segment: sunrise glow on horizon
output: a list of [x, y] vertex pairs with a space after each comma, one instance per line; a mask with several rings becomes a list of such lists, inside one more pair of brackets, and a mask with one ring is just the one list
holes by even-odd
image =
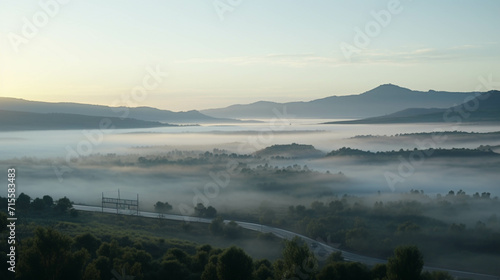
[[164, 79], [147, 81], [147, 97], [135, 106], [148, 106], [177, 111], [208, 109], [263, 100], [281, 102], [310, 100], [333, 95], [359, 94], [382, 84], [390, 83], [416, 90], [473, 91], [479, 82], [477, 77], [490, 75], [500, 80], [500, 39], [498, 35], [500, 1], [398, 1], [390, 0], [355, 3], [351, 1], [336, 1], [317, 3], [302, 1], [232, 1], [233, 5], [213, 5], [218, 1], [150, 1], [146, 4], [138, 1], [55, 1], [1, 1], [0, 9], [0, 96], [52, 102], [73, 102], [106, 105], [128, 105], [120, 98], [144, 83], [153, 68], [169, 74]]

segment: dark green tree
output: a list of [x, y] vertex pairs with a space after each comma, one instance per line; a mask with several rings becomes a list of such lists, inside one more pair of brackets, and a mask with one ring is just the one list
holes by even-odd
[[343, 256], [341, 251], [335, 251], [337, 252], [332, 252], [327, 258], [325, 262], [327, 264], [339, 262], [343, 262], [344, 260]]
[[30, 196], [27, 195], [23, 193], [21, 193], [18, 197], [16, 201], [16, 205], [17, 209], [22, 210], [26, 210], [29, 208], [31, 200]]
[[254, 278], [258, 280], [264, 280], [273, 279], [273, 277], [272, 264], [266, 259], [262, 259], [264, 260], [259, 260], [254, 263]]
[[211, 218], [215, 217], [217, 213], [217, 211], [214, 207], [210, 206], [208, 206], [205, 212], [204, 217]]
[[232, 246], [224, 251], [218, 258], [217, 267], [217, 273], [219, 280], [232, 280], [236, 279], [241, 280], [251, 280], [253, 271], [253, 262], [252, 258], [247, 255], [242, 249]]
[[424, 263], [422, 254], [416, 246], [410, 245], [412, 246], [400, 246], [395, 249], [393, 257], [389, 258], [387, 265], [387, 275], [389, 280], [416, 280], [420, 279], [420, 277]]
[[56, 208], [59, 212], [64, 212], [73, 207], [71, 201], [65, 196], [57, 201]]
[[224, 227], [224, 236], [225, 236], [229, 238], [237, 238], [241, 236], [242, 229], [236, 222], [232, 221], [231, 221], [226, 225]]
[[208, 262], [209, 256], [209, 254], [205, 251], [201, 250], [197, 250], [196, 254], [193, 256], [192, 257], [191, 262], [192, 266], [192, 271], [199, 273], [203, 272], [204, 269]]
[[114, 277], [112, 274], [113, 267], [113, 263], [112, 262], [108, 257], [104, 256], [99, 256], [91, 262], [86, 268], [84, 274], [84, 279], [113, 279]]
[[198, 203], [194, 209], [195, 211], [195, 215], [199, 217], [204, 217], [205, 215], [206, 209], [207, 209], [202, 203]]
[[190, 273], [188, 268], [177, 260], [166, 260], [161, 263], [162, 269], [160, 274], [163, 280], [164, 279], [168, 279], [185, 280], [189, 279]]
[[44, 195], [43, 198], [42, 198], [44, 202], [47, 207], [51, 207], [53, 206], [54, 202], [52, 197], [48, 195]]
[[192, 266], [191, 265], [191, 258], [187, 253], [182, 250], [178, 248], [170, 248], [165, 254], [163, 258], [163, 261], [174, 260], [176, 260], [188, 267]]
[[370, 271], [371, 277], [371, 279], [378, 280], [386, 279], [387, 273], [387, 265], [385, 264], [376, 264], [376, 265], [372, 267]]
[[213, 219], [209, 226], [209, 229], [212, 234], [216, 235], [220, 235], [224, 233], [224, 223], [222, 217], [218, 217], [214, 219]]
[[71, 248], [73, 241], [70, 237], [64, 235], [55, 230], [48, 228], [47, 229], [39, 227], [35, 231], [34, 237], [27, 240], [23, 243], [21, 253], [19, 260], [18, 277], [21, 279], [29, 279], [50, 280], [59, 279], [63, 280], [68, 279], [81, 279], [84, 268], [84, 264], [89, 257], [88, 251], [84, 249], [77, 251], [72, 251]]
[[284, 242], [284, 248], [282, 253], [284, 262], [276, 264], [275, 269], [275, 273], [280, 279], [285, 278], [286, 279], [296, 277], [300, 279], [314, 279], [314, 276], [318, 268], [318, 264], [314, 254], [310, 251], [308, 245], [301, 239], [296, 237], [290, 241], [286, 240]]
[[354, 263], [340, 262], [336, 263], [330, 264], [323, 268], [321, 272], [317, 275], [317, 280], [348, 280], [352, 279], [361, 280], [369, 280], [371, 279], [369, 270], [366, 266], [360, 263]]
[[210, 257], [207, 265], [206, 265], [202, 274], [201, 277], [202, 280], [220, 280], [218, 279], [217, 270], [218, 256], [216, 255], [214, 255]]
[[172, 205], [167, 202], [162, 202], [158, 201], [158, 202], [154, 204], [154, 208], [156, 212], [161, 213], [165, 213], [172, 210], [173, 209]]
[[4, 212], [0, 212], [0, 232], [1, 232], [8, 230], [7, 227], [8, 223], [7, 216]]
[[97, 250], [100, 246], [101, 244], [101, 240], [97, 238], [93, 235], [90, 233], [87, 233], [76, 236], [75, 239], [74, 247], [77, 249], [85, 248], [92, 256], [96, 256]]
[[454, 280], [455, 278], [448, 273], [449, 272], [435, 271], [431, 272], [425, 271], [427, 272], [422, 273], [421, 280]]
[[34, 210], [39, 211], [43, 210], [45, 208], [45, 204], [43, 200], [39, 198], [35, 198], [31, 204], [31, 205]]

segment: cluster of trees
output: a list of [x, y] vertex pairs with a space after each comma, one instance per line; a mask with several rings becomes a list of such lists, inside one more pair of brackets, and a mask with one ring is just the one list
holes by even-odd
[[[28, 194], [21, 193], [16, 199], [15, 203], [17, 211], [28, 211], [32, 210], [37, 211], [50, 210], [54, 210], [61, 213], [69, 211], [73, 215], [77, 215], [77, 212], [73, 209], [72, 202], [66, 197], [61, 198], [54, 202], [53, 198], [49, 195], [45, 195], [41, 198], [37, 197], [38, 198], [32, 199]], [[0, 205], [1, 209], [7, 209], [8, 205], [8, 199], [5, 197], [0, 197]]]
[[[15, 279], [63, 280], [70, 279], [87, 279], [91, 280], [108, 279], [125, 279], [148, 280], [165, 279], [188, 280], [194, 279], [209, 280], [272, 280], [293, 279], [342, 280], [355, 279], [366, 280], [385, 279], [389, 280], [404, 279], [442, 280], [453, 279], [446, 273], [422, 273], [423, 257], [419, 250], [414, 246], [401, 247], [396, 249], [394, 256], [390, 258], [387, 264], [381, 264], [371, 268], [359, 263], [345, 262], [339, 253], [335, 253], [320, 263], [304, 242], [297, 238], [289, 241], [285, 240], [281, 258], [273, 262], [266, 259], [255, 260], [240, 248], [234, 246], [224, 249], [213, 248], [209, 245], [203, 245], [189, 251], [173, 247], [168, 249], [158, 257], [154, 257], [149, 248], [128, 238], [116, 239], [105, 242], [91, 234], [86, 233], [71, 237], [50, 228], [39, 227], [35, 231], [33, 237], [26, 240], [19, 247], [19, 257]], [[9, 278], [9, 273], [5, 268], [0, 274], [4, 280]], [[1, 260], [5, 264], [5, 248], [1, 248]]]
[[[312, 195], [317, 196], [323, 193], [327, 195], [331, 194], [332, 183], [340, 184], [344, 184], [347, 180], [346, 176], [341, 172], [335, 174], [328, 172], [319, 172], [311, 169], [306, 165], [300, 165], [296, 164], [283, 167], [270, 165], [266, 163], [252, 167], [245, 164], [240, 164], [241, 170], [234, 180], [235, 184], [248, 189], [248, 186], [256, 187], [257, 190], [266, 191], [285, 191], [289, 193], [296, 191], [300, 191], [302, 195]], [[307, 191], [305, 190], [304, 186], [308, 186]]]
[[159, 213], [165, 213], [171, 211], [173, 208], [173, 206], [167, 202], [163, 202], [159, 201], [154, 204], [154, 210]]
[[222, 235], [228, 238], [237, 238], [241, 236], [242, 234], [242, 229], [236, 222], [232, 221], [226, 224], [223, 219], [223, 218], [219, 216], [218, 218], [213, 219], [209, 226], [209, 229], [212, 234], [217, 235]]
[[255, 174], [262, 174], [266, 173], [271, 174], [290, 173], [294, 172], [295, 173], [310, 173], [314, 172], [314, 171], [308, 168], [307, 165], [301, 166], [297, 164], [286, 166], [288, 167], [283, 167], [273, 166], [266, 163], [266, 164], [262, 165], [258, 165], [254, 168], [249, 168], [247, 167], [242, 169], [242, 173]]
[[260, 150], [255, 153], [258, 157], [262, 157], [264, 158], [269, 157], [273, 159], [286, 159], [309, 158], [321, 157], [325, 154], [314, 147], [315, 146], [294, 143], [287, 145], [273, 145]]
[[196, 207], [194, 208], [196, 216], [206, 218], [212, 218], [216, 217], [217, 213], [217, 210], [212, 206], [205, 207], [202, 203], [198, 203]]
[[[481, 261], [475, 262], [454, 260], [449, 262], [462, 262], [465, 268], [472, 270], [479, 269], [484, 272], [493, 271], [493, 264], [499, 260], [494, 254], [500, 250], [500, 223], [498, 218], [494, 213], [500, 210], [500, 202], [496, 199], [491, 199], [488, 193], [469, 195], [462, 191], [456, 192], [451, 192], [447, 195], [432, 199], [420, 191], [412, 190], [404, 199], [392, 201], [374, 201], [371, 207], [363, 198], [349, 197], [333, 200], [328, 203], [317, 201], [313, 202], [309, 208], [303, 205], [290, 206], [285, 218], [280, 219], [272, 212], [266, 217], [260, 217], [260, 221], [267, 221], [276, 226], [285, 227], [320, 241], [336, 244], [347, 250], [354, 251], [380, 258], [386, 258], [392, 253], [392, 249], [403, 244], [411, 243], [415, 244], [433, 261], [438, 260], [442, 262], [447, 259], [442, 256], [460, 254], [464, 256], [463, 260], [468, 256], [486, 255]], [[465, 214], [469, 215], [474, 211], [485, 218], [478, 221], [461, 219]], [[452, 221], [445, 221], [435, 217], [457, 217]]]
[[[205, 207], [202, 203], [198, 203], [194, 209], [195, 213], [196, 216], [206, 218], [213, 218], [217, 216], [217, 209], [212, 206]], [[154, 210], [159, 213], [162, 214], [166, 213], [172, 210], [173, 206], [169, 203], [159, 201], [154, 204]]]
[[242, 155], [234, 153], [227, 153], [222, 150], [214, 149], [214, 152], [209, 152], [201, 153], [197, 154], [193, 152], [170, 152], [165, 155], [159, 156], [142, 156], [137, 159], [137, 163], [143, 166], [164, 165], [168, 164], [183, 165], [198, 165], [211, 164], [225, 162], [229, 159], [249, 159], [254, 157], [251, 155]]
[[[460, 190], [455, 193], [455, 191], [451, 190], [446, 195], [447, 198], [454, 197], [455, 197], [458, 199], [466, 200], [471, 198], [471, 196], [467, 195], [466, 192], [460, 189]], [[473, 200], [474, 199], [490, 199], [491, 197], [491, 193], [489, 192], [482, 192], [480, 195], [479, 192], [477, 192], [472, 195]], [[441, 199], [442, 197], [439, 193], [437, 197]]]
[[339, 149], [329, 152], [325, 157], [344, 156], [371, 157], [376, 158], [392, 158], [400, 156], [407, 158], [413, 153], [417, 152], [426, 155], [432, 155], [432, 157], [472, 157], [495, 156], [500, 156], [488, 148], [481, 147], [476, 149], [460, 148], [445, 149], [441, 148], [433, 149], [420, 150], [416, 148], [412, 150], [409, 149], [405, 150], [401, 149], [398, 151], [393, 150], [391, 151], [381, 151], [373, 152], [360, 150], [347, 147], [343, 147]]
[[480, 135], [489, 135], [487, 136], [494, 135], [500, 135], [500, 132], [470, 132], [454, 130], [454, 131], [431, 132], [407, 133], [401, 133], [388, 136], [386, 135], [373, 135], [369, 134], [367, 135], [357, 135], [351, 138], [372, 138], [393, 137], [411, 137], [420, 136], [431, 137], [439, 134], [440, 135], [467, 135], [465, 136], [471, 135], [475, 136]]

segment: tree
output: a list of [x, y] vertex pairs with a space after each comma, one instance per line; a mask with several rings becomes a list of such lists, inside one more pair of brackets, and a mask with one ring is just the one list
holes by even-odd
[[213, 219], [209, 226], [209, 229], [212, 234], [217, 235], [223, 234], [224, 230], [224, 226], [223, 219], [220, 217], [216, 217], [218, 218]]
[[317, 269], [318, 265], [317, 261], [313, 253], [309, 249], [308, 245], [298, 237], [294, 237], [291, 241], [286, 240], [284, 241], [285, 245], [282, 253], [283, 257], [283, 263], [275, 263], [275, 273], [279, 279], [283, 278], [287, 279], [289, 278], [298, 277], [301, 279], [313, 279], [315, 273]]
[[162, 268], [160, 274], [163, 280], [164, 279], [176, 279], [180, 280], [189, 279], [190, 272], [189, 272], [188, 268], [177, 260], [166, 260], [161, 263]]
[[35, 210], [40, 211], [44, 209], [45, 208], [45, 204], [43, 200], [39, 198], [35, 198], [31, 204], [32, 208]]
[[439, 271], [435, 271], [431, 272], [427, 271], [423, 273], [421, 279], [424, 280], [451, 280], [456, 279], [447, 272]]
[[420, 279], [420, 277], [424, 263], [422, 254], [416, 246], [400, 246], [395, 249], [394, 253], [394, 257], [389, 258], [387, 265], [387, 275], [389, 280], [416, 280]]
[[376, 265], [372, 267], [370, 272], [371, 274], [371, 278], [375, 280], [379, 280], [386, 279], [387, 273], [387, 265], [385, 264], [376, 264]]
[[231, 221], [226, 225], [224, 227], [224, 235], [229, 238], [236, 238], [240, 236], [241, 234], [241, 228], [236, 222], [232, 221]]
[[188, 267], [191, 265], [191, 260], [190, 255], [189, 257], [187, 253], [182, 250], [178, 248], [172, 248], [168, 250], [163, 257], [163, 261], [176, 260]]
[[195, 272], [199, 273], [203, 272], [204, 269], [208, 262], [209, 258], [209, 254], [205, 251], [201, 250], [197, 250], [196, 254], [193, 256], [192, 257], [191, 263], [192, 271]]
[[29, 208], [31, 199], [30, 196], [27, 195], [23, 193], [21, 193], [18, 197], [16, 201], [16, 205], [19, 210], [25, 210]]
[[79, 213], [76, 209], [72, 208], [71, 208], [69, 212], [72, 217], [78, 217]]
[[99, 256], [91, 262], [87, 267], [84, 273], [84, 279], [113, 279], [114, 275], [112, 274], [113, 264], [111, 260], [108, 257], [104, 256]]
[[211, 206], [205, 207], [202, 203], [198, 203], [195, 208], [195, 214], [196, 216], [201, 217], [212, 218], [216, 216], [217, 212], [215, 208]]
[[273, 279], [273, 276], [272, 265], [269, 260], [265, 259], [255, 261], [254, 266], [255, 269], [254, 274], [254, 278], [258, 280], [264, 280]]
[[254, 275], [255, 279], [260, 280], [266, 280], [273, 279], [273, 272], [271, 269], [271, 268], [265, 266], [261, 266], [255, 270]]
[[217, 211], [214, 207], [210, 206], [206, 208], [205, 214], [204, 216], [208, 218], [212, 218], [216, 216], [217, 212]]
[[205, 213], [207, 208], [201, 203], [198, 203], [194, 209], [195, 211], [195, 215], [199, 217], [204, 217]]
[[259, 209], [259, 213], [260, 217], [259, 218], [259, 222], [262, 224], [272, 224], [276, 217], [275, 212], [275, 211], [268, 207], [262, 206]]
[[345, 280], [350, 279], [363, 280], [367, 280], [371, 279], [370, 274], [368, 268], [364, 265], [360, 263], [352, 263], [342, 262], [340, 263], [336, 263], [330, 264], [323, 268], [321, 272], [317, 275], [317, 280]]
[[319, 222], [318, 220], [313, 220], [307, 225], [306, 230], [306, 232], [308, 236], [314, 239], [320, 238], [321, 239], [326, 239], [326, 234], [327, 230], [324, 224], [324, 223]]
[[339, 262], [343, 262], [344, 260], [343, 256], [341, 251], [334, 251], [336, 252], [332, 252], [327, 258], [325, 262], [327, 264]]
[[44, 195], [42, 199], [43, 199], [43, 201], [47, 207], [52, 207], [54, 203], [53, 199], [52, 197], [48, 195]]
[[81, 279], [83, 272], [85, 262], [90, 256], [85, 248], [75, 252], [70, 249], [73, 241], [70, 237], [64, 235], [55, 230], [48, 228], [47, 229], [39, 227], [35, 230], [35, 234], [33, 238], [27, 240], [23, 245], [19, 262], [19, 269], [16, 271], [21, 279], [33, 279], [48, 280], [59, 279], [63, 280], [68, 279]]
[[453, 280], [456, 279], [447, 272], [437, 271], [429, 272], [427, 271], [423, 273], [421, 279], [424, 280]]
[[101, 244], [101, 240], [97, 238], [93, 235], [90, 233], [84, 233], [86, 234], [82, 234], [75, 237], [75, 247], [78, 249], [84, 248], [93, 256], [97, 255], [96, 254], [97, 249], [99, 248]]
[[8, 230], [7, 226], [8, 224], [7, 216], [4, 212], [0, 212], [0, 233], [4, 231], [4, 230]]
[[217, 268], [218, 256], [211, 256], [208, 263], [204, 268], [204, 270], [201, 276], [201, 279], [204, 280], [219, 280], [217, 274]]
[[164, 203], [159, 201], [158, 202], [154, 204], [154, 208], [156, 212], [163, 213], [165, 213], [173, 209], [172, 205], [171, 205], [167, 202]]
[[63, 212], [67, 211], [67, 210], [72, 208], [73, 207], [71, 201], [65, 196], [57, 201], [56, 208], [58, 211]]
[[253, 262], [252, 258], [247, 255], [242, 249], [232, 246], [224, 251], [218, 258], [217, 267], [217, 275], [220, 280], [232, 280], [236, 279], [243, 280], [251, 280], [253, 271]]

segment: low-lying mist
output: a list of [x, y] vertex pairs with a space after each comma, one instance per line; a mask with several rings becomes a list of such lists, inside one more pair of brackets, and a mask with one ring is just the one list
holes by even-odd
[[446, 193], [450, 190], [463, 190], [469, 193], [480, 192], [489, 192], [493, 195], [498, 195], [500, 156], [484, 157], [425, 157], [416, 162], [402, 156], [380, 157], [375, 154], [369, 157], [349, 156], [334, 156], [307, 158], [257, 156], [253, 154], [235, 154], [222, 149], [209, 151], [160, 151], [162, 147], [131, 149], [137, 153], [124, 155], [115, 154], [95, 155], [75, 159], [69, 164], [62, 158], [33, 159], [29, 158], [13, 159], [0, 162], [1, 167], [17, 166], [18, 174], [18, 191], [26, 193], [33, 197], [40, 197], [47, 194], [56, 198], [66, 196], [78, 203], [100, 205], [101, 195], [115, 196], [120, 188], [122, 197], [139, 195], [142, 211], [152, 210], [155, 202], [166, 201], [174, 206], [174, 212], [184, 214], [178, 206], [193, 208], [198, 203], [213, 206], [222, 211], [245, 211], [256, 208], [264, 201], [269, 201], [279, 207], [296, 204], [308, 204], [314, 200], [331, 198], [349, 194], [367, 196], [378, 193], [405, 193], [413, 189], [423, 190], [428, 194]]

